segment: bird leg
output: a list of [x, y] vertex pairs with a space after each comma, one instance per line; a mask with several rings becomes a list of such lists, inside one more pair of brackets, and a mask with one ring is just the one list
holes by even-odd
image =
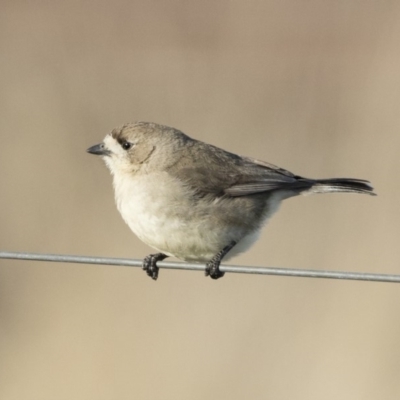
[[142, 265], [143, 270], [145, 270], [148, 276], [150, 276], [153, 280], [157, 280], [159, 271], [159, 267], [157, 266], [157, 262], [163, 260], [168, 257], [168, 256], [162, 253], [159, 253], [155, 254], [151, 254], [145, 257], [143, 261], [143, 267]]
[[219, 252], [206, 264], [205, 275], [205, 276], [209, 276], [213, 279], [217, 279], [223, 277], [225, 273], [221, 271], [220, 271], [219, 267], [221, 262], [223, 258], [236, 244], [233, 240], [230, 244], [225, 247]]

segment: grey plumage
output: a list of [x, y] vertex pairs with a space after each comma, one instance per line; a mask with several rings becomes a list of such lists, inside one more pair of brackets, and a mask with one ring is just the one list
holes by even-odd
[[[269, 163], [247, 157], [242, 157], [206, 143], [193, 139], [176, 129], [152, 123], [139, 122], [135, 124], [128, 124], [113, 131], [113, 135], [118, 141], [129, 140], [131, 130], [140, 133], [140, 137], [153, 136], [162, 148], [162, 157], [165, 170], [192, 187], [200, 193], [218, 196], [225, 195], [236, 197], [268, 192], [275, 190], [286, 190], [293, 191], [292, 196], [311, 189], [314, 193], [337, 192], [350, 192], [374, 195], [373, 189], [366, 180], [347, 178], [319, 179], [315, 180], [302, 177]], [[172, 136], [177, 143], [169, 148], [162, 147], [164, 141], [168, 142]]]
[[320, 179], [308, 179], [263, 161], [237, 155], [189, 137], [176, 129], [152, 123], [138, 122], [114, 129], [101, 145], [94, 146], [87, 151], [103, 156], [113, 175], [117, 205], [124, 219], [135, 233], [143, 240], [161, 252], [145, 259], [145, 267], [149, 275], [156, 279], [158, 272], [155, 262], [171, 254], [184, 260], [209, 261], [207, 272], [214, 278], [223, 276], [218, 267], [223, 256], [230, 257], [249, 247], [263, 223], [277, 208], [281, 200], [301, 194], [311, 193], [348, 192], [375, 195], [368, 181], [348, 178]]

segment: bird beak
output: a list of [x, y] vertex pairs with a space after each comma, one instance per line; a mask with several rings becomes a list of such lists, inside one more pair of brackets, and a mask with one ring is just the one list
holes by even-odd
[[111, 154], [110, 150], [106, 149], [103, 143], [92, 146], [86, 150], [88, 151], [87, 152], [91, 154], [105, 156], [107, 156]]

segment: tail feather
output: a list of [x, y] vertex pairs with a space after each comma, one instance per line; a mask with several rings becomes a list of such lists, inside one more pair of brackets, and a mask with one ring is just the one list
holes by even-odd
[[375, 196], [376, 195], [373, 191], [373, 187], [371, 186], [369, 181], [360, 179], [344, 178], [335, 178], [331, 179], [327, 179], [315, 180], [310, 189], [307, 190], [307, 193], [324, 193], [343, 192], [358, 193], [367, 194]]

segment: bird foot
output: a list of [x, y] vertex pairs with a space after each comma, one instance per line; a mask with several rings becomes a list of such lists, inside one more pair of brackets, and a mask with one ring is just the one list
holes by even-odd
[[220, 261], [216, 260], [213, 258], [211, 261], [206, 264], [205, 275], [205, 276], [209, 276], [213, 279], [218, 279], [224, 276], [225, 273], [221, 271], [220, 272], [219, 266], [220, 268]]
[[151, 254], [147, 256], [144, 258], [142, 268], [146, 271], [147, 275], [153, 279], [153, 280], [157, 280], [159, 271], [159, 267], [157, 266], [157, 262], [160, 261], [164, 260], [168, 256], [162, 253], [158, 253], [156, 254]]
[[226, 272], [222, 272], [220, 269], [220, 265], [223, 258], [236, 244], [236, 242], [232, 241], [229, 245], [225, 247], [210, 260], [206, 265], [205, 272], [205, 276], [209, 276], [213, 279], [218, 279], [224, 276]]

